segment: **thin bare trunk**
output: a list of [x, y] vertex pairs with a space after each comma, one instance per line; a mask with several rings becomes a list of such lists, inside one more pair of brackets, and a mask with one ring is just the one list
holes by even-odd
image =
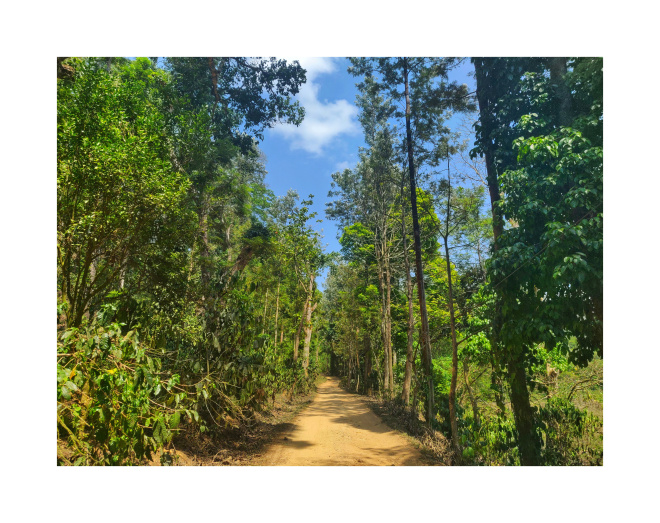
[[313, 292], [315, 275], [313, 272], [310, 277], [310, 284], [308, 298], [308, 305], [307, 307], [304, 330], [305, 328], [305, 335], [303, 353], [303, 365], [305, 376], [308, 377], [309, 355], [311, 342], [312, 328], [312, 322], [311, 320], [312, 314], [319, 304], [317, 302], [312, 306], [311, 302], [313, 297], [312, 294]]
[[411, 120], [411, 105], [409, 88], [408, 67], [407, 58], [404, 58], [404, 69], [406, 112], [406, 135], [411, 196], [411, 205], [413, 225], [415, 255], [416, 277], [418, 289], [418, 297], [420, 310], [422, 333], [421, 338], [422, 352], [427, 388], [426, 418], [428, 423], [432, 422], [434, 415], [434, 391], [432, 371], [432, 358], [427, 310], [426, 304], [421, 249], [421, 234], [418, 216], [417, 204], [415, 170], [413, 156]]
[[386, 312], [385, 321], [386, 319], [385, 330], [386, 338], [388, 346], [388, 351], [390, 356], [389, 367], [389, 389], [393, 394], [394, 388], [393, 369], [396, 362], [391, 340], [391, 276], [390, 272], [389, 259], [386, 258], [386, 270], [385, 274], [386, 292], [386, 306], [385, 310]]
[[448, 169], [448, 188], [445, 227], [445, 233], [443, 236], [445, 252], [447, 272], [448, 292], [449, 295], [448, 304], [450, 315], [450, 325], [452, 345], [452, 370], [449, 397], [449, 405], [450, 421], [452, 437], [452, 447], [454, 451], [456, 462], [460, 464], [461, 459], [456, 412], [456, 396], [458, 365], [456, 329], [456, 324], [453, 297], [453, 287], [450, 257], [448, 242], [449, 238], [451, 207], [451, 177], [449, 167]]
[[280, 281], [278, 281], [277, 293], [276, 298], [276, 306], [275, 323], [274, 342], [275, 350], [277, 346], [277, 329], [278, 325], [279, 303], [279, 297], [280, 285]]
[[405, 223], [403, 188], [402, 184], [401, 197], [402, 195], [401, 208], [402, 234], [403, 244], [404, 265], [406, 276], [406, 292], [408, 304], [407, 343], [406, 362], [404, 380], [402, 392], [402, 399], [405, 405], [409, 405], [410, 401], [410, 391], [412, 379], [412, 374], [414, 361], [413, 354], [414, 320], [413, 291], [412, 280], [410, 274], [410, 264], [408, 256], [408, 248]]
[[300, 336], [304, 323], [305, 317], [307, 312], [308, 302], [306, 298], [304, 305], [299, 325], [294, 338], [294, 346], [293, 361], [296, 362], [298, 358], [299, 345], [300, 341]]
[[390, 374], [391, 357], [390, 354], [390, 345], [388, 341], [386, 325], [386, 288], [382, 252], [379, 247], [380, 254], [377, 253], [378, 276], [381, 294], [380, 313], [381, 311], [380, 327], [384, 353], [383, 384], [384, 391], [388, 397], [391, 391], [389, 378]]

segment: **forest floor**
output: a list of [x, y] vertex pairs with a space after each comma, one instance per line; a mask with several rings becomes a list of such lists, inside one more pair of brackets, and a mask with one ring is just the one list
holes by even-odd
[[249, 461], [249, 465], [345, 465], [368, 466], [385, 465], [389, 466], [408, 465], [426, 465], [427, 461], [409, 439], [391, 428], [377, 415], [372, 411], [364, 400], [358, 395], [341, 390], [338, 378], [329, 377], [317, 386], [317, 394], [312, 403], [293, 420], [291, 428], [283, 435], [277, 438], [263, 454]]

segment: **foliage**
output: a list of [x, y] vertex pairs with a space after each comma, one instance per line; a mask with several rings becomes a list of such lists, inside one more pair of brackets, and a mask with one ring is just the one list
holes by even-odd
[[101, 314], [91, 322], [64, 331], [58, 337], [57, 391], [58, 445], [58, 464], [91, 465], [105, 464], [109, 465], [136, 464], [152, 457], [152, 453], [169, 441], [182, 420], [199, 421], [198, 412], [191, 408], [185, 392], [178, 392], [179, 375], [162, 373], [162, 360], [139, 339], [139, 331], [133, 330], [122, 335], [122, 324], [106, 323], [103, 317], [109, 307], [104, 307]]

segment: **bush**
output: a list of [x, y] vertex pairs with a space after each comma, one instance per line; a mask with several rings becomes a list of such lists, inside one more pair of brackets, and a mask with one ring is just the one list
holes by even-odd
[[[58, 464], [89, 465], [109, 465], [136, 464], [151, 458], [153, 453], [169, 441], [184, 415], [191, 419], [199, 419], [196, 411], [178, 407], [184, 398], [173, 390], [180, 378], [175, 374], [164, 380], [160, 359], [151, 356], [134, 329], [122, 335], [122, 325], [118, 323], [103, 324], [98, 318], [90, 323], [67, 330], [58, 336], [57, 392], [58, 448]], [[174, 407], [168, 408], [163, 403], [174, 403]]]

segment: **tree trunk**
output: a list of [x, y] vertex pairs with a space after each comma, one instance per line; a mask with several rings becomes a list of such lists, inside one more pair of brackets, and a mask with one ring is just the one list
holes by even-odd
[[297, 330], [294, 339], [294, 346], [293, 359], [294, 363], [297, 361], [298, 357], [300, 339], [300, 335], [303, 328], [308, 306], [308, 301], [306, 298], [304, 305], [303, 310], [301, 314], [301, 319]]
[[405, 406], [409, 405], [410, 401], [410, 392], [414, 360], [413, 353], [414, 325], [413, 291], [412, 280], [410, 274], [410, 264], [408, 254], [408, 248], [405, 223], [403, 189], [403, 183], [401, 190], [402, 203], [401, 207], [403, 251], [404, 259], [404, 267], [406, 275], [406, 291], [408, 306], [407, 339], [407, 343], [406, 362], [404, 380], [402, 391], [402, 399]]
[[448, 244], [449, 234], [449, 225], [451, 205], [451, 179], [449, 167], [449, 157], [448, 160], [448, 187], [445, 230], [445, 234], [443, 238], [444, 243], [447, 272], [448, 291], [449, 297], [448, 304], [450, 315], [450, 325], [452, 345], [452, 370], [449, 397], [449, 405], [450, 421], [452, 437], [452, 446], [457, 464], [461, 463], [461, 451], [458, 438], [458, 431], [456, 413], [456, 394], [458, 367], [457, 345], [456, 332], [456, 324], [453, 297], [453, 289], [451, 267], [450, 256]]
[[[452, 447], [454, 451], [456, 461], [460, 464], [461, 458], [461, 454], [458, 436], [458, 431], [456, 413], [456, 393], [458, 368], [457, 345], [455, 321], [455, 315], [453, 303], [453, 290], [448, 243], [448, 238], [444, 237], [448, 284], [449, 300], [450, 324], [452, 347], [452, 371], [449, 396], [449, 405], [450, 421], [452, 437]], [[449, 202], [448, 204], [448, 213], [449, 211]]]
[[277, 329], [278, 325], [279, 303], [279, 296], [280, 286], [280, 282], [278, 279], [278, 283], [276, 299], [276, 308], [275, 323], [274, 342], [274, 346], [276, 350], [277, 344]]
[[434, 392], [432, 370], [432, 358], [428, 320], [425, 296], [421, 249], [421, 237], [417, 206], [415, 172], [413, 156], [411, 121], [411, 108], [408, 73], [408, 62], [404, 57], [404, 68], [406, 111], [406, 135], [411, 195], [411, 203], [414, 239], [416, 273], [422, 332], [421, 340], [423, 361], [427, 384], [426, 418], [428, 423], [432, 422], [434, 415]]
[[512, 358], [508, 366], [509, 378], [511, 389], [511, 400], [518, 437], [518, 445], [520, 453], [521, 465], [540, 465], [540, 445], [534, 429], [534, 420], [533, 411], [530, 405], [528, 390], [526, 384], [526, 378], [524, 365], [519, 358]]
[[364, 378], [364, 382], [367, 394], [370, 394], [371, 390], [371, 358], [370, 339], [368, 335], [364, 337], [365, 341], [365, 355]]
[[313, 312], [319, 304], [317, 303], [312, 306], [311, 302], [313, 297], [315, 274], [311, 272], [307, 302], [308, 303], [306, 313], [304, 331], [305, 329], [305, 335], [303, 353], [303, 365], [305, 376], [306, 378], [308, 376], [309, 356], [312, 331], [312, 326], [311, 317]]
[[388, 258], [386, 256], [385, 261], [385, 278], [386, 292], [385, 315], [385, 336], [387, 341], [389, 358], [388, 366], [389, 370], [388, 378], [389, 382], [389, 389], [392, 395], [394, 391], [393, 368], [395, 364], [395, 359], [391, 339], [391, 277]]
[[381, 294], [380, 314], [381, 312], [380, 324], [381, 336], [383, 345], [384, 357], [383, 380], [383, 388], [388, 398], [391, 391], [390, 386], [390, 379], [389, 381], [391, 360], [390, 351], [390, 344], [387, 336], [386, 321], [386, 287], [383, 263], [383, 255], [379, 245], [377, 248], [377, 262], [379, 283]]

